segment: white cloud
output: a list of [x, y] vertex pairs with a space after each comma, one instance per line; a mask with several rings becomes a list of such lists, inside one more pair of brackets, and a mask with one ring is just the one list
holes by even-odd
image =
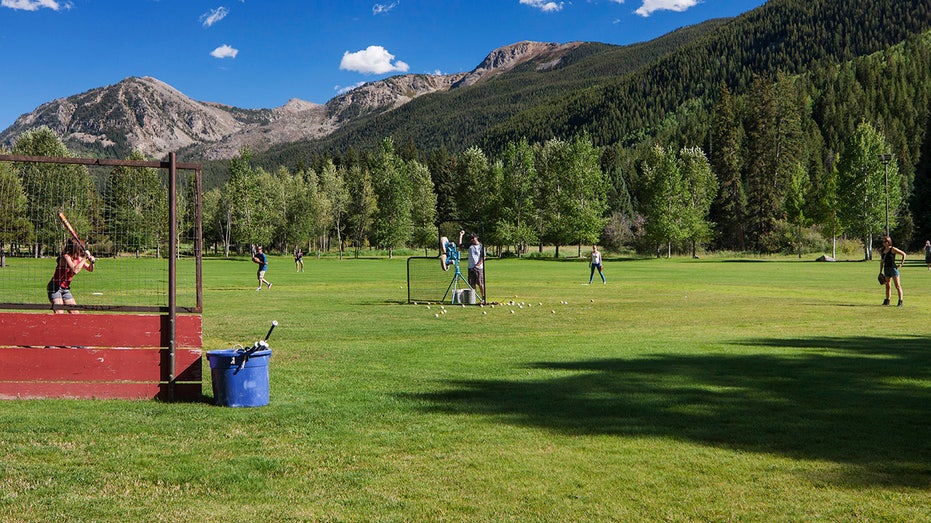
[[62, 4], [55, 0], [0, 0], [0, 6], [18, 10], [32, 11], [36, 11], [41, 8], [47, 8], [56, 11], [63, 9], [70, 9], [72, 6], [71, 2], [67, 2]]
[[382, 4], [378, 3], [374, 4], [372, 10], [374, 15], [384, 14], [389, 12], [398, 6], [399, 2], [393, 2], [389, 4]]
[[364, 74], [382, 74], [390, 72], [406, 72], [409, 67], [405, 62], [399, 61], [395, 61], [395, 56], [391, 54], [381, 46], [370, 46], [364, 50], [353, 53], [345, 51], [340, 64], [340, 69], [358, 72]]
[[520, 0], [520, 4], [530, 6], [539, 9], [544, 12], [556, 12], [562, 10], [564, 3], [562, 2], [556, 2], [544, 0]]
[[211, 52], [210, 55], [216, 58], [222, 59], [227, 58], [235, 58], [239, 51], [236, 49], [226, 44], [218, 47]]
[[210, 11], [201, 15], [199, 19], [202, 23], [204, 27], [209, 27], [218, 22], [224, 18], [228, 15], [229, 11], [226, 7], [220, 7]]
[[339, 96], [353, 90], [365, 84], [367, 82], [359, 82], [350, 86], [342, 87], [338, 85], [334, 86], [334, 90], [336, 91]]
[[643, 0], [641, 7], [634, 12], [646, 18], [655, 11], [666, 10], [678, 12], [682, 12], [698, 4], [700, 0]]

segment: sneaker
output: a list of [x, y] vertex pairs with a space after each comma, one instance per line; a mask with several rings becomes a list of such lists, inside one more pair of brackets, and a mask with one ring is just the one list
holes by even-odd
[[890, 301], [889, 299], [885, 299], [882, 304], [883, 306], [887, 306], [890, 305]]
[[897, 307], [903, 307], [903, 301], [901, 300], [899, 300], [897, 304]]
[[268, 290], [270, 290], [272, 286], [272, 285], [270, 282], [268, 285]]
[[262, 288], [260, 285], [257, 289], [256, 287], [256, 291], [260, 291]]

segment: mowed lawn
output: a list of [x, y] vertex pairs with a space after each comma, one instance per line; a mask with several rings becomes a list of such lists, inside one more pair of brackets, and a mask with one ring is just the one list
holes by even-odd
[[279, 321], [270, 341], [270, 406], [248, 409], [214, 407], [206, 371], [203, 403], [171, 404], [148, 401], [0, 401], [1, 521], [594, 521], [930, 521], [931, 515], [931, 274], [914, 254], [904, 269], [905, 308], [883, 307], [877, 262], [820, 263], [793, 258], [605, 259], [606, 284], [588, 284], [588, 264], [578, 260], [488, 260], [488, 294], [497, 306], [406, 305], [406, 259], [305, 258], [306, 272], [296, 273], [290, 257], [272, 257], [267, 276], [274, 288], [256, 293], [255, 265], [245, 259], [205, 261], [204, 349], [249, 345]]

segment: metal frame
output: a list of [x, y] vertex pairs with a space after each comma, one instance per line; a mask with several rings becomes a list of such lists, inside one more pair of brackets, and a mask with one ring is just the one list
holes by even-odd
[[[202, 168], [200, 163], [178, 163], [175, 152], [170, 152], [167, 161], [150, 161], [34, 156], [0, 154], [0, 162], [63, 164], [72, 164], [92, 166], [154, 168], [168, 170], [169, 224], [169, 267], [168, 306], [147, 307], [143, 306], [79, 306], [71, 307], [81, 310], [88, 310], [130, 312], [151, 312], [168, 313], [168, 334], [170, 365], [169, 382], [172, 389], [176, 378], [176, 372], [177, 312], [201, 313], [203, 308], [202, 259], [203, 240], [202, 235]], [[177, 304], [177, 279], [176, 266], [178, 250], [177, 239], [177, 169], [194, 171], [196, 188], [195, 193], [195, 236], [194, 241], [196, 293], [195, 308], [185, 307], [179, 308]], [[0, 309], [35, 309], [48, 310], [48, 305], [0, 303]], [[168, 394], [173, 398], [173, 391]]]

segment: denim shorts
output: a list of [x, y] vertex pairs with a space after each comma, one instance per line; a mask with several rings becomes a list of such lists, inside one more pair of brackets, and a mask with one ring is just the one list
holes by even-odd
[[50, 281], [47, 287], [48, 296], [50, 303], [57, 299], [61, 299], [64, 303], [64, 301], [73, 299], [72, 295], [69, 288], [65, 288], [58, 285]]

